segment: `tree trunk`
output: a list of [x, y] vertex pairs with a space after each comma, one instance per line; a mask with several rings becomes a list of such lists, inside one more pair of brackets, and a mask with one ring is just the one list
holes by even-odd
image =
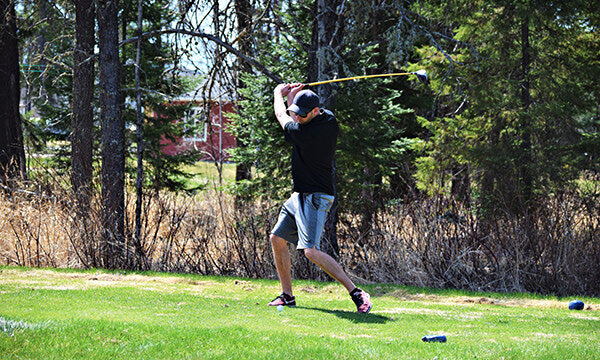
[[50, 101], [52, 104], [53, 100], [48, 98], [48, 94], [46, 89], [47, 83], [47, 61], [45, 53], [46, 47], [47, 46], [46, 41], [47, 30], [46, 27], [48, 23], [48, 9], [49, 5], [47, 0], [38, 0], [38, 9], [40, 16], [40, 20], [43, 25], [40, 29], [36, 37], [37, 49], [37, 53], [40, 57], [39, 62], [41, 74], [40, 77], [40, 87], [39, 92], [42, 102]]
[[[250, 57], [252, 56], [251, 38], [251, 24], [252, 16], [251, 11], [252, 9], [249, 0], [235, 0], [235, 8], [237, 19], [237, 30], [239, 35], [238, 42], [238, 48], [241, 54]], [[239, 89], [245, 88], [245, 84], [241, 81], [241, 75], [245, 73], [251, 73], [253, 68], [244, 60], [238, 57], [238, 64], [237, 87]], [[250, 164], [244, 163], [236, 164], [236, 182], [239, 181], [251, 179], [251, 168]], [[247, 140], [242, 137], [236, 138], [236, 147], [245, 147]], [[238, 100], [242, 98], [238, 93]]]
[[75, 0], [76, 18], [76, 41], [74, 55], [73, 92], [72, 142], [72, 170], [71, 177], [73, 190], [77, 198], [80, 215], [85, 216], [89, 208], [93, 174], [93, 110], [94, 88], [94, 50], [95, 40], [94, 36], [95, 22], [95, 2], [91, 0]]
[[469, 165], [464, 165], [460, 166], [456, 165], [452, 167], [451, 194], [453, 198], [457, 201], [461, 203], [468, 208], [470, 207], [470, 182]]
[[[314, 19], [312, 27], [312, 39], [309, 54], [309, 58], [308, 81], [313, 81], [331, 79], [339, 75], [339, 65], [336, 53], [337, 49], [341, 42], [343, 34], [343, 23], [342, 16], [337, 11], [342, 2], [341, 0], [317, 0], [314, 10]], [[335, 258], [339, 257], [339, 247], [337, 239], [337, 233], [338, 203], [336, 194], [334, 205], [330, 211], [325, 227], [323, 238], [330, 241], [323, 241], [324, 251]], [[321, 99], [321, 106], [333, 111], [335, 107], [335, 98], [334, 87], [337, 84], [325, 84], [317, 87], [316, 91]], [[335, 183], [336, 176], [335, 163], [333, 175]]]
[[[316, 0], [315, 14], [312, 31], [312, 39], [309, 54], [309, 61], [308, 78], [309, 82], [331, 79], [339, 76], [339, 59], [337, 51], [343, 37], [343, 17], [337, 11], [342, 2], [341, 0]], [[332, 110], [335, 108], [335, 95], [334, 90], [339, 84], [332, 83], [318, 86], [316, 91], [321, 99], [321, 105], [326, 108]]]
[[529, 26], [529, 17], [525, 14], [521, 24], [521, 52], [522, 56], [521, 60], [522, 66], [521, 97], [523, 111], [520, 119], [522, 131], [522, 140], [521, 147], [523, 156], [520, 166], [520, 179], [521, 183], [520, 190], [521, 202], [519, 211], [524, 210], [532, 196], [533, 187], [532, 162], [531, 125], [531, 121], [529, 111], [530, 106], [532, 102], [531, 98], [530, 87], [529, 74], [531, 63], [531, 53], [532, 51], [529, 39], [530, 35]]
[[125, 250], [124, 227], [124, 126], [119, 98], [119, 50], [118, 27], [118, 2], [115, 0], [99, 1], [98, 16], [99, 42], [99, 80], [101, 123], [102, 161], [102, 200], [103, 210], [102, 260], [104, 266], [108, 268], [118, 268], [124, 259]]
[[7, 0], [0, 0], [0, 46], [0, 183], [6, 184], [8, 180], [26, 176], [26, 167], [21, 120], [19, 111], [20, 95], [20, 77], [18, 43], [16, 31], [15, 1]]
[[142, 223], [143, 191], [144, 167], [143, 163], [144, 149], [143, 128], [144, 122], [144, 118], [142, 102], [141, 73], [142, 60], [143, 24], [143, 0], [138, 0], [137, 37], [138, 37], [136, 53], [135, 81], [136, 83], [136, 132], [137, 154], [136, 200], [135, 219], [134, 247], [136, 252], [136, 262], [134, 266], [137, 269], [142, 269], [142, 264], [145, 260], [141, 237]]
[[362, 201], [360, 228], [361, 237], [359, 243], [361, 246], [366, 244], [372, 229], [377, 209], [381, 206], [382, 198], [380, 189], [381, 189], [383, 179], [380, 172], [368, 166], [362, 169], [366, 179], [363, 183], [363, 187], [361, 191], [361, 203]]

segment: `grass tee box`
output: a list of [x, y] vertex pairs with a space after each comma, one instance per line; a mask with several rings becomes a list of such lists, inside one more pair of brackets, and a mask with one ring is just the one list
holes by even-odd
[[[89, 271], [31, 269], [0, 267], [0, 354], [3, 359], [268, 359], [282, 358], [303, 359], [497, 359], [501, 358], [530, 359], [600, 359], [600, 300], [595, 298], [577, 298], [585, 303], [584, 311], [568, 310], [570, 300], [514, 294], [508, 295], [420, 289], [389, 285], [368, 285], [363, 287], [372, 294], [374, 307], [370, 314], [356, 314], [354, 305], [341, 287], [334, 283], [296, 282], [297, 308], [285, 308], [281, 312], [265, 303], [280, 291], [278, 281], [254, 280], [151, 273], [144, 274]], [[448, 341], [441, 343], [420, 341], [424, 335], [445, 335]]]

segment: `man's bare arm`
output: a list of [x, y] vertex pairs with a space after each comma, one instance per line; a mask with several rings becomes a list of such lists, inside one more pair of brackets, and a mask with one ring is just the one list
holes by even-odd
[[290, 92], [291, 86], [288, 84], [279, 84], [274, 91], [274, 111], [278, 121], [282, 128], [285, 128], [285, 125], [287, 122], [294, 121], [287, 113], [287, 108], [282, 97], [286, 97]]
[[[306, 84], [298, 83], [292, 83], [294, 84], [290, 84], [290, 90], [288, 94], [287, 95], [287, 107], [289, 108], [293, 103], [293, 101], [296, 95], [305, 85]], [[298, 122], [298, 120], [297, 115], [290, 111], [289, 115], [293, 120], [294, 122]]]

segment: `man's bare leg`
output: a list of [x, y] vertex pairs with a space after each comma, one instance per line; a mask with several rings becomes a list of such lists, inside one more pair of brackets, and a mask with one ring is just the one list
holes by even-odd
[[346, 288], [349, 293], [356, 288], [355, 284], [351, 281], [340, 265], [329, 255], [315, 248], [308, 248], [304, 250], [305, 252], [305, 256], [311, 261], [317, 265], [328, 274]]
[[362, 290], [355, 287], [355, 284], [349, 279], [347, 275], [338, 263], [326, 253], [314, 248], [305, 249], [305, 254], [307, 258], [319, 266], [323, 270], [345, 287], [352, 298], [357, 307], [357, 312], [362, 313], [368, 313], [371, 309], [373, 305], [370, 299], [370, 295]]
[[289, 251], [288, 246], [286, 240], [271, 233], [270, 239], [272, 246], [273, 254], [278, 275], [280, 280], [283, 292], [289, 295], [293, 295], [292, 289], [291, 276], [291, 263]]

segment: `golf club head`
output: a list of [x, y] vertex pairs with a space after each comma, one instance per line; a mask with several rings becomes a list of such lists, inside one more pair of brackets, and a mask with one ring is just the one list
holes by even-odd
[[423, 69], [422, 69], [412, 73], [416, 75], [419, 82], [424, 84], [427, 83], [428, 80], [427, 71]]

